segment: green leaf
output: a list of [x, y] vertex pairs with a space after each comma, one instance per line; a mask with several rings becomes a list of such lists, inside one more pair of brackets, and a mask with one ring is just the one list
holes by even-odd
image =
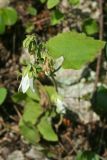
[[29, 34], [30, 32], [31, 34], [34, 29], [35, 29], [35, 25], [30, 22], [27, 22], [25, 26], [25, 30], [27, 34], [28, 33]]
[[53, 94], [56, 95], [57, 93], [55, 89], [55, 87], [51, 86], [49, 86], [45, 85], [45, 89], [50, 97], [50, 99]]
[[103, 47], [104, 47], [105, 43], [104, 41], [96, 40], [91, 37], [87, 37], [86, 35], [82, 33], [72, 32], [64, 32], [66, 33], [61, 33], [47, 41], [46, 46], [49, 52], [49, 54], [55, 58], [62, 56], [64, 57], [64, 66], [65, 68], [80, 69], [82, 66], [90, 61], [92, 61], [99, 53]]
[[96, 21], [92, 19], [89, 19], [85, 21], [83, 25], [83, 30], [89, 35], [91, 35], [96, 33], [100, 30], [99, 29], [98, 25]]
[[93, 110], [99, 115], [104, 117], [103, 118], [105, 117], [106, 119], [107, 115], [107, 88], [103, 86], [101, 86], [95, 91], [97, 92], [93, 95], [92, 102], [92, 106]]
[[[33, 52], [32, 51], [34, 52], [37, 46], [36, 45], [36, 37], [33, 33], [32, 35], [27, 35], [23, 42], [23, 47], [28, 49], [29, 52]], [[28, 69], [30, 65], [31, 68], [31, 66], [30, 64], [28, 67]]]
[[47, 2], [47, 6], [49, 10], [50, 9], [56, 6], [60, 1], [61, 0], [48, 0]]
[[26, 93], [28, 97], [34, 100], [39, 101], [40, 100], [39, 96], [36, 91], [34, 92], [30, 89], [28, 89], [28, 91]]
[[23, 119], [21, 119], [19, 125], [20, 131], [22, 135], [23, 135], [25, 139], [29, 141], [30, 143], [35, 144], [39, 142], [40, 140], [40, 135], [37, 129], [29, 122], [26, 123], [26, 121], [25, 123]]
[[48, 117], [47, 113], [46, 115], [42, 117], [38, 125], [37, 126], [39, 130], [39, 131], [45, 140], [50, 141], [54, 141], [52, 142], [57, 141], [58, 141], [58, 139], [57, 135], [54, 131], [52, 127], [52, 126], [51, 122], [50, 117]]
[[24, 111], [23, 118], [23, 119], [25, 122], [29, 122], [34, 125], [38, 119], [38, 118], [43, 112], [43, 110], [39, 103], [36, 102], [28, 98], [26, 104]]
[[3, 105], [1, 104], [5, 101], [7, 94], [7, 89], [5, 88], [0, 88], [0, 105]]
[[69, 0], [70, 4], [75, 5], [79, 4], [80, 2], [80, 0]]
[[16, 23], [18, 16], [17, 18], [17, 13], [15, 9], [11, 7], [7, 7], [3, 9], [3, 18], [6, 25], [10, 25], [10, 26]]
[[37, 10], [32, 6], [28, 6], [27, 11], [30, 15], [35, 16], [37, 14]]
[[100, 160], [98, 155], [90, 151], [85, 151], [83, 152], [78, 152], [76, 159], [77, 160]]
[[47, 1], [45, 0], [40, 0], [41, 3], [45, 3]]
[[64, 16], [59, 10], [56, 10], [52, 12], [51, 19], [51, 25], [55, 25], [58, 24], [63, 20]]
[[3, 18], [3, 13], [1, 9], [0, 11], [0, 34], [3, 34], [5, 31], [5, 24]]
[[18, 103], [19, 103], [25, 100], [27, 96], [25, 96], [27, 95], [22, 93], [22, 92], [18, 92], [14, 93], [14, 95], [12, 97], [13, 102]]

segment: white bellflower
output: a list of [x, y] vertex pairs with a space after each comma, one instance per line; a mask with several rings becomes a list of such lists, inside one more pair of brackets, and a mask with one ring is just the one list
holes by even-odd
[[19, 89], [17, 90], [21, 90], [24, 94], [29, 88], [34, 92], [35, 91], [33, 87], [33, 78], [32, 77], [30, 78], [27, 73], [24, 77], [23, 75], [22, 78], [21, 82], [19, 86]]
[[56, 109], [57, 113], [60, 113], [65, 114], [66, 112], [66, 110], [64, 102], [59, 98], [56, 99], [56, 104], [57, 108]]

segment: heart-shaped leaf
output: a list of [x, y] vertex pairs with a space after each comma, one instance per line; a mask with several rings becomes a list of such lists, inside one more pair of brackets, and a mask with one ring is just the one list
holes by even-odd
[[39, 131], [45, 140], [50, 141], [58, 141], [58, 139], [57, 135], [53, 129], [52, 126], [51, 122], [50, 117], [48, 117], [47, 113], [46, 115], [42, 117], [40, 122], [39, 123], [37, 127], [38, 127]]
[[34, 125], [36, 122], [38, 118], [43, 112], [43, 110], [39, 103], [36, 102], [28, 98], [26, 103], [23, 116], [23, 120], [26, 122], [29, 122]]
[[104, 47], [105, 43], [104, 41], [96, 40], [91, 37], [89, 37], [82, 33], [72, 32], [67, 32], [59, 34], [58, 35], [54, 37], [47, 41], [46, 46], [49, 52], [49, 54], [55, 58], [62, 56], [64, 57], [64, 67], [66, 68], [79, 69], [85, 64], [93, 60], [99, 53], [103, 47]]
[[23, 119], [21, 119], [19, 125], [20, 130], [22, 135], [23, 135], [25, 139], [29, 141], [30, 143], [35, 144], [39, 142], [40, 140], [40, 135], [38, 131], [35, 127], [36, 126], [34, 126], [29, 122], [26, 123], [26, 121], [25, 123]]

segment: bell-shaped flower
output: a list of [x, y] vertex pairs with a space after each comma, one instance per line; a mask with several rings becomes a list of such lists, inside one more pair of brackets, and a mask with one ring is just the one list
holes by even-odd
[[66, 113], [66, 109], [65, 104], [60, 98], [57, 98], [56, 101], [56, 112], [61, 114], [65, 114]]
[[23, 75], [22, 78], [20, 85], [19, 84], [19, 89], [17, 90], [21, 90], [24, 94], [29, 88], [34, 92], [35, 91], [33, 85], [33, 78], [32, 77], [30, 78], [27, 73], [24, 77]]

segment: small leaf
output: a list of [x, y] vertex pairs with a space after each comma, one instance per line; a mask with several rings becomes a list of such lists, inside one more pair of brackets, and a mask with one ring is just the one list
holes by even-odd
[[76, 159], [77, 160], [100, 160], [98, 155], [93, 152], [89, 151], [86, 151], [82, 152], [78, 152]]
[[20, 131], [22, 135], [23, 135], [25, 139], [29, 141], [30, 143], [35, 144], [39, 142], [40, 140], [40, 135], [37, 129], [29, 122], [26, 123], [26, 121], [25, 123], [23, 119], [21, 119], [19, 125]]
[[47, 1], [45, 0], [40, 0], [41, 3], [45, 3]]
[[5, 100], [7, 95], [7, 91], [6, 88], [0, 88], [0, 105], [2, 105], [2, 104]]
[[55, 25], [60, 23], [64, 18], [64, 15], [58, 10], [56, 10], [52, 12], [51, 19], [51, 25]]
[[80, 0], [69, 0], [70, 4], [74, 5], [78, 5], [80, 2]]
[[34, 125], [38, 119], [38, 118], [43, 112], [43, 110], [39, 103], [36, 102], [28, 98], [26, 104], [24, 111], [23, 118], [23, 119], [25, 122], [29, 122]]
[[72, 32], [64, 32], [66, 33], [61, 33], [47, 41], [46, 46], [49, 52], [49, 54], [55, 58], [62, 56], [64, 57], [64, 66], [65, 68], [80, 69], [82, 66], [91, 61], [96, 57], [103, 48], [105, 44], [105, 42], [104, 41], [96, 40], [91, 37], [89, 37], [82, 33]]
[[96, 21], [92, 19], [89, 19], [85, 21], [83, 25], [83, 30], [89, 35], [91, 35], [96, 33], [100, 30], [99, 29], [98, 25]]
[[50, 9], [56, 6], [60, 1], [61, 0], [48, 0], [47, 2], [47, 6], [49, 10]]
[[3, 9], [3, 18], [6, 25], [10, 25], [10, 26], [16, 23], [18, 16], [17, 18], [17, 13], [15, 9], [11, 7], [7, 7]]
[[58, 141], [58, 139], [57, 135], [53, 129], [52, 126], [50, 119], [49, 120], [50, 116], [49, 118], [47, 114], [41, 118], [41, 120], [37, 126], [39, 130], [39, 131], [45, 140], [50, 141], [54, 141], [52, 142], [57, 141]]
[[37, 10], [32, 6], [28, 6], [27, 11], [30, 15], [35, 16], [37, 14]]
[[34, 31], [35, 25], [33, 23], [29, 22], [27, 23], [26, 24], [25, 29], [26, 33], [29, 33], [27, 34], [32, 33], [33, 29]]

